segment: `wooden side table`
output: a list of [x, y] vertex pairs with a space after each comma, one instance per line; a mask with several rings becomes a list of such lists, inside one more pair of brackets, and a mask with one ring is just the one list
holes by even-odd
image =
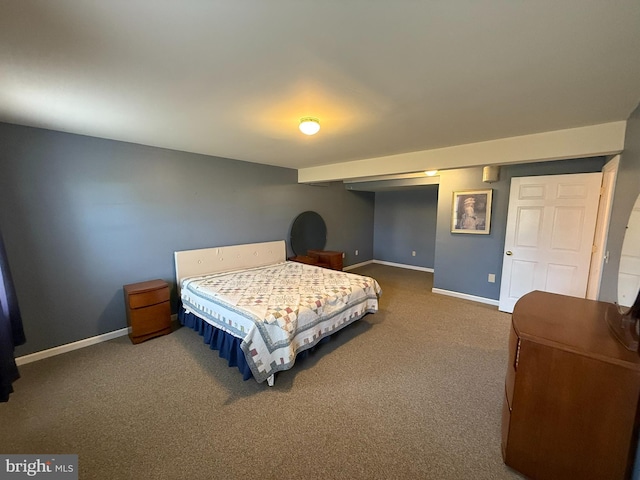
[[125, 285], [123, 287], [128, 326], [130, 327], [129, 336], [132, 343], [136, 344], [154, 337], [171, 333], [171, 325], [170, 296], [168, 283], [162, 280], [149, 281]]

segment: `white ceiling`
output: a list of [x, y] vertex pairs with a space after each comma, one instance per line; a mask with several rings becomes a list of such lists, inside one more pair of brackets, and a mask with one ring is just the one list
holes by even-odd
[[[0, 0], [0, 121], [40, 127], [291, 168], [304, 168], [529, 134], [626, 120], [640, 100], [640, 0], [334, 0]], [[319, 116], [323, 129], [314, 137], [306, 137], [296, 129], [300, 116]]]

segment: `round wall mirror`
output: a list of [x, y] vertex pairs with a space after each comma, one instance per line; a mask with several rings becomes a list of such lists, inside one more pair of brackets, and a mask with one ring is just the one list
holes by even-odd
[[307, 211], [298, 215], [293, 222], [291, 229], [290, 242], [292, 250], [296, 256], [306, 256], [308, 250], [321, 250], [325, 249], [327, 231], [325, 222], [319, 214], [313, 211]]
[[640, 289], [640, 194], [634, 205], [628, 222], [622, 249], [620, 263], [618, 281], [618, 304], [623, 307], [631, 307], [636, 300]]
[[640, 319], [640, 194], [631, 212], [626, 231], [621, 254], [618, 281], [618, 304], [607, 309], [605, 317], [611, 330], [620, 342], [629, 350], [638, 351], [640, 335], [639, 325]]

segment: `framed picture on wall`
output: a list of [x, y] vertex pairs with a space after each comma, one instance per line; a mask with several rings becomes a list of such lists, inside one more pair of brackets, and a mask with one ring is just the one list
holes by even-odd
[[454, 233], [479, 234], [489, 234], [490, 230], [492, 189], [485, 190], [474, 190], [453, 192], [451, 232]]

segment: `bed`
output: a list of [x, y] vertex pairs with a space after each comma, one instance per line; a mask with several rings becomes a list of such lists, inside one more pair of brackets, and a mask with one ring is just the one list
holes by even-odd
[[276, 372], [292, 368], [298, 355], [307, 353], [334, 333], [366, 315], [377, 311], [380, 286], [373, 278], [286, 260], [286, 242], [278, 241], [174, 252], [176, 279], [181, 302], [178, 317], [182, 324], [195, 330], [204, 337], [204, 341], [231, 365], [239, 369], [245, 380], [252, 377], [258, 382], [266, 382], [273, 387]]

